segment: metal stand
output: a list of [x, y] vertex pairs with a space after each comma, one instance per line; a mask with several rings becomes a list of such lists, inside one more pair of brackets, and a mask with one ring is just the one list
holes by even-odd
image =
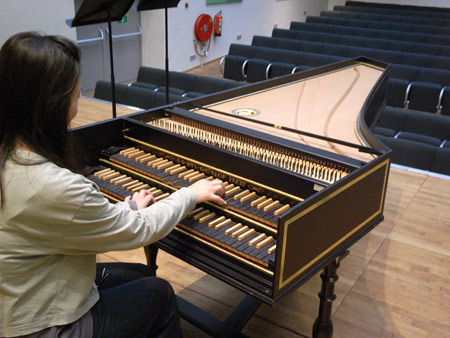
[[117, 114], [116, 113], [116, 102], [115, 81], [114, 67], [113, 56], [113, 47], [112, 38], [111, 17], [111, 9], [109, 6], [107, 10], [108, 19], [107, 23], [108, 23], [109, 40], [110, 62], [110, 70], [111, 74], [110, 79], [111, 79], [112, 101], [112, 114], [113, 118], [116, 118]]
[[69, 27], [74, 27], [87, 25], [107, 22], [108, 26], [110, 62], [112, 99], [112, 115], [114, 119], [116, 116], [116, 104], [115, 81], [113, 54], [112, 33], [111, 22], [115, 20], [121, 20], [130, 8], [134, 0], [85, 0], [81, 5], [76, 14], [73, 20], [65, 20]]
[[168, 9], [166, 5], [165, 10], [165, 71], [166, 91], [166, 96], [165, 94], [166, 100], [166, 104], [169, 104], [169, 67], [168, 48]]
[[331, 318], [332, 302], [336, 299], [336, 295], [334, 293], [334, 287], [335, 283], [338, 279], [337, 271], [343, 258], [345, 258], [349, 252], [347, 249], [343, 254], [337, 257], [336, 259], [326, 266], [320, 276], [322, 280], [322, 285], [321, 290], [318, 295], [320, 299], [319, 314], [313, 325], [313, 338], [331, 338], [333, 335], [333, 326]]

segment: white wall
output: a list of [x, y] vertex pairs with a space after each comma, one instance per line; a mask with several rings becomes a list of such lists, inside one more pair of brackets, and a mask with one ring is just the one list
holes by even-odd
[[[241, 2], [206, 6], [205, 0], [184, 0], [179, 3], [178, 8], [169, 8], [169, 57], [171, 70], [186, 70], [200, 65], [200, 59], [197, 55], [194, 61], [189, 60], [190, 55], [195, 55], [193, 25], [199, 14], [204, 13], [214, 16], [219, 10], [223, 11], [224, 20], [222, 37], [213, 37], [208, 56], [202, 61], [207, 62], [227, 54], [230, 43], [250, 44], [253, 35], [263, 35], [270, 36], [275, 23], [280, 28], [288, 28], [291, 21], [304, 21], [307, 15], [319, 15], [321, 10], [332, 9], [334, 5], [344, 5], [346, 0], [245, 0]], [[48, 34], [59, 34], [76, 41], [76, 30], [67, 26], [64, 20], [75, 17], [74, 0], [0, 0], [0, 12], [2, 16], [0, 23], [0, 47], [8, 37], [15, 33], [28, 30], [38, 30]], [[164, 68], [165, 62], [164, 27], [164, 10], [154, 10], [141, 13], [141, 22], [143, 30], [142, 45], [142, 60], [144, 65]], [[391, 3], [427, 6], [450, 7], [450, 0], [370, 0], [370, 2]], [[239, 41], [236, 37], [239, 33], [242, 37]], [[185, 3], [189, 5], [186, 10]]]
[[[289, 28], [290, 21], [304, 21], [307, 15], [316, 15], [327, 8], [328, 0], [245, 0], [241, 2], [212, 5], [206, 5], [204, 0], [192, 0], [190, 1], [180, 1], [177, 8], [168, 8], [169, 36], [169, 69], [179, 71], [188, 69], [201, 65], [201, 59], [197, 54], [194, 61], [189, 60], [190, 55], [196, 54], [194, 47], [194, 24], [198, 15], [203, 13], [208, 14], [212, 17], [221, 10], [223, 14], [223, 32], [221, 37], [212, 37], [208, 56], [202, 59], [204, 63], [218, 58], [228, 53], [230, 43], [250, 44], [253, 35], [261, 35], [270, 36], [275, 24], [280, 28]], [[142, 12], [141, 20], [143, 31], [142, 44], [143, 65], [164, 68], [165, 64], [164, 19], [164, 9]], [[243, 38], [236, 40], [239, 33]], [[188, 9], [185, 8], [185, 3], [188, 3]]]
[[[358, 1], [378, 3], [383, 3], [398, 4], [405, 5], [422, 6], [441, 7], [450, 8], [450, 0], [432, 0], [434, 1], [426, 0], [366, 0], [356, 0]], [[328, 7], [331, 11], [335, 5], [345, 5], [345, 0], [329, 0], [329, 5]]]
[[0, 11], [2, 19], [0, 21], [0, 46], [13, 34], [24, 31], [36, 30], [46, 34], [61, 35], [65, 36], [76, 41], [76, 30], [69, 28], [65, 22], [65, 19], [71, 19], [75, 16], [74, 4], [73, 0], [0, 0]]

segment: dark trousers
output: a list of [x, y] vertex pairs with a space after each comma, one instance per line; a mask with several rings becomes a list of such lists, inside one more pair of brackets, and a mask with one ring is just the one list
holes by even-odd
[[154, 271], [145, 265], [128, 263], [98, 263], [96, 280], [101, 298], [91, 310], [93, 322], [93, 338], [120, 338], [159, 337], [181, 337], [181, 332], [177, 304], [173, 289], [167, 281], [156, 277]]

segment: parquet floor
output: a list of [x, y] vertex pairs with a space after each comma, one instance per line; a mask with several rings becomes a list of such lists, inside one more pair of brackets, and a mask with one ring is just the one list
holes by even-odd
[[[333, 306], [334, 337], [342, 338], [401, 337], [450, 337], [450, 180], [392, 168], [390, 175], [385, 206], [385, 219], [379, 226], [353, 246], [338, 271], [339, 277], [335, 290], [337, 298]], [[312, 325], [318, 313], [318, 292], [320, 288], [320, 277], [316, 275], [274, 307], [263, 305], [242, 331], [250, 337], [311, 337]], [[158, 275], [168, 280], [179, 295], [221, 319], [225, 319], [232, 308], [238, 304], [243, 294], [232, 287], [161, 251], [158, 257]], [[145, 263], [145, 256], [142, 249], [123, 252], [110, 252], [99, 256], [99, 261], [128, 261]], [[183, 320], [182, 325], [184, 338], [209, 336]], [[212, 63], [189, 72], [217, 77], [217, 64]]]

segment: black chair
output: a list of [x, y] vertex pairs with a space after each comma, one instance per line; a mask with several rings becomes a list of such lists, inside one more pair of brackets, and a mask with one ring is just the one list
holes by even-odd
[[421, 82], [414, 82], [411, 86], [408, 94], [407, 101], [407, 108], [414, 110], [424, 111], [436, 113], [438, 109], [438, 105], [439, 97], [442, 87], [441, 85], [429, 83]]
[[155, 89], [161, 86], [164, 86], [165, 82], [165, 70], [151, 67], [147, 67], [141, 66], [138, 71], [136, 82], [141, 83], [143, 83], [147, 84], [147, 88], [150, 89]]
[[450, 87], [444, 87], [441, 91], [440, 93], [438, 106], [438, 110], [442, 115], [446, 115], [450, 116]]
[[431, 170], [434, 158], [436, 147], [428, 144], [425, 144], [411, 140], [394, 138], [390, 137], [386, 137], [382, 142], [392, 150], [392, 159], [393, 163], [428, 171]]
[[442, 147], [444, 148], [438, 148], [435, 150], [435, 154], [431, 168], [431, 171], [446, 175], [450, 175], [450, 148], [446, 147]]
[[243, 86], [246, 84], [242, 82], [221, 79], [203, 76], [197, 76], [194, 86], [191, 91], [187, 91], [183, 96], [191, 98], [200, 97], [209, 94], [220, 92], [225, 90]]
[[[99, 80], [96, 84], [94, 91], [94, 98], [108, 101], [112, 101], [112, 93], [111, 84], [109, 81]], [[116, 96], [116, 102], [121, 104], [125, 104], [126, 100], [127, 86], [122, 84], [115, 84]]]

